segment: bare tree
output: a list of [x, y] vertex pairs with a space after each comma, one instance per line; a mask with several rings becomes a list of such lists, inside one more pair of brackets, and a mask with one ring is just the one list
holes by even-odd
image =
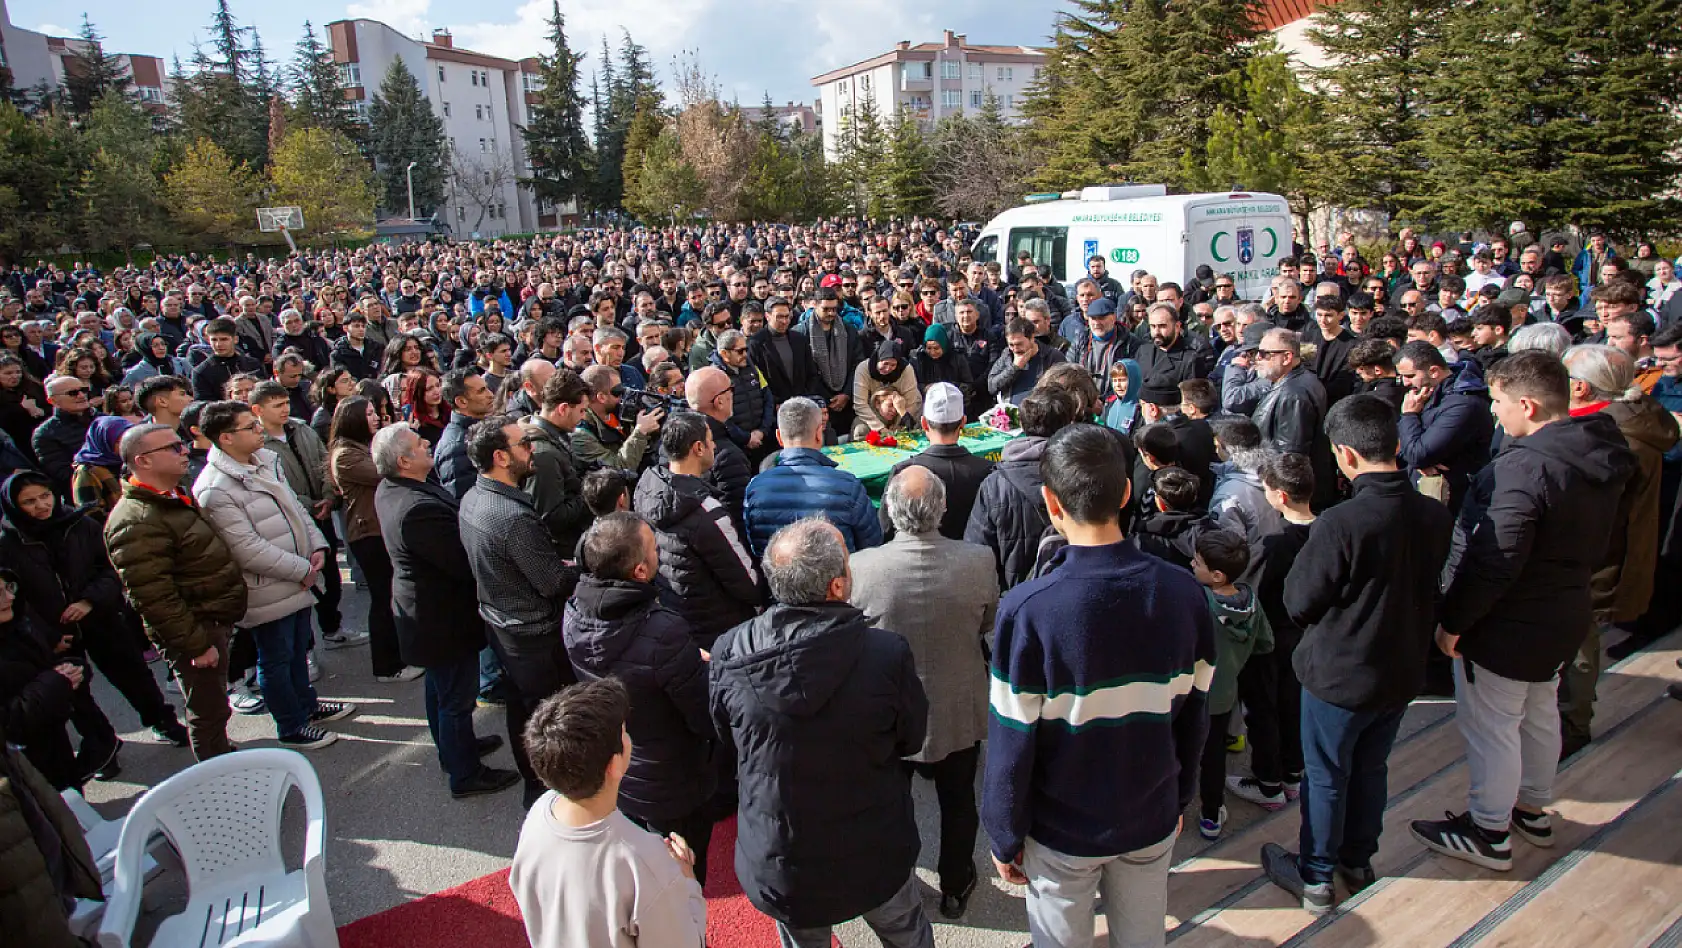
[[937, 205], [943, 214], [969, 219], [985, 220], [1018, 202], [1036, 161], [1021, 128], [1010, 125], [1000, 118], [996, 98], [989, 92], [985, 106], [974, 116], [956, 115], [942, 120], [934, 131], [929, 145], [932, 155], [930, 175]]
[[450, 155], [451, 182], [454, 188], [478, 206], [478, 216], [471, 228], [477, 232], [493, 207], [497, 207], [499, 215], [506, 216], [506, 205], [502, 203], [507, 187], [518, 183], [519, 173], [507, 152], [492, 145], [490, 150], [483, 153], [470, 153], [457, 146], [452, 149]]

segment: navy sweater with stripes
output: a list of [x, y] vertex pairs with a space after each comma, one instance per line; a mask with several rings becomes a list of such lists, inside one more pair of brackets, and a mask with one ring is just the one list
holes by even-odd
[[1213, 623], [1203, 589], [1190, 574], [1123, 543], [1095, 547], [1067, 546], [1055, 556], [1049, 573], [1009, 590], [1000, 603], [991, 669], [989, 739], [981, 816], [996, 857], [1007, 863], [1018, 858], [1026, 838], [1070, 856], [1103, 857], [1135, 851], [1167, 838], [1196, 791], [1197, 768], [1208, 726], [1207, 696], [1216, 655]]

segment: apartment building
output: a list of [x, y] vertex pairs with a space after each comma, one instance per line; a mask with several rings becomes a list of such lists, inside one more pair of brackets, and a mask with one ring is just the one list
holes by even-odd
[[1004, 117], [1010, 121], [1020, 120], [1023, 98], [1044, 67], [1046, 50], [1034, 46], [969, 45], [966, 35], [946, 30], [942, 42], [914, 44], [902, 40], [890, 51], [855, 64], [814, 77], [811, 82], [820, 91], [817, 112], [825, 118], [822, 124], [826, 157], [834, 158], [841, 130], [853, 109], [868, 99], [885, 119], [905, 108], [926, 128], [932, 128], [941, 118], [954, 113], [979, 111], [989, 93], [997, 98]]
[[[40, 87], [55, 89], [63, 87], [67, 75], [77, 67], [77, 55], [86, 45], [80, 38], [51, 36], [19, 27], [12, 23], [4, 0], [0, 0], [0, 66], [10, 71], [13, 88], [24, 90]], [[161, 113], [165, 110], [172, 83], [162, 58], [138, 54], [113, 54], [107, 45], [105, 53], [116, 56], [118, 65], [131, 79], [135, 96], [150, 110]]]
[[[347, 97], [364, 117], [393, 59], [401, 59], [419, 83], [434, 112], [441, 118], [453, 157], [442, 217], [457, 238], [488, 238], [555, 228], [575, 211], [535, 200], [530, 190], [519, 186], [516, 179], [529, 174], [529, 161], [519, 128], [529, 123], [532, 96], [541, 89], [538, 59], [510, 60], [456, 47], [448, 30], [434, 30], [429, 41], [411, 38], [383, 23], [361, 18], [328, 23], [329, 42]], [[387, 208], [393, 216], [406, 214], [406, 209]]]

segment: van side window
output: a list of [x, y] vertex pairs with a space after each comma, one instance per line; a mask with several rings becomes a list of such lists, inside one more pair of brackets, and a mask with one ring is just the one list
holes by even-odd
[[1068, 237], [1068, 227], [1012, 228], [1009, 235], [1009, 253], [1007, 259], [1013, 266], [1020, 253], [1027, 251], [1043, 273], [1049, 272], [1052, 278], [1061, 281], [1066, 280], [1065, 265]]
[[987, 235], [979, 240], [972, 249], [972, 258], [975, 262], [985, 264], [995, 262], [997, 255], [998, 235]]

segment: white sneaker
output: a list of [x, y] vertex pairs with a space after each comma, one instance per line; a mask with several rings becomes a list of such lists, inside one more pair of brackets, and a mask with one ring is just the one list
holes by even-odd
[[315, 683], [321, 678], [321, 672], [316, 660], [315, 650], [311, 649], [307, 653], [306, 659], [308, 672], [308, 682]]
[[325, 633], [320, 636], [321, 643], [327, 650], [334, 650], [366, 644], [369, 639], [369, 634], [365, 631], [342, 631], [329, 634]]
[[425, 669], [417, 666], [404, 666], [396, 675], [382, 676], [376, 676], [377, 682], [386, 684], [408, 682], [425, 675]]
[[231, 687], [228, 695], [230, 707], [237, 713], [243, 715], [259, 715], [266, 712], [266, 702], [261, 695], [252, 693], [239, 686]]

